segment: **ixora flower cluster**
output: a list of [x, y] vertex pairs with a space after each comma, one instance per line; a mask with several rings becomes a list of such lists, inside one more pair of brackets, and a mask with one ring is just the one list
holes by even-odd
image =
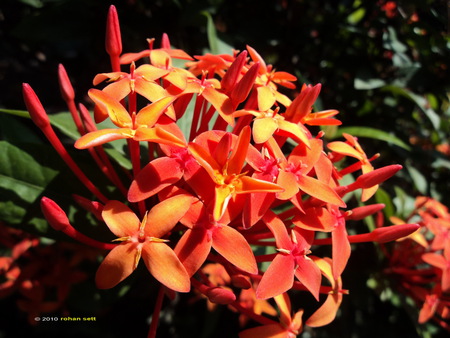
[[[390, 266], [384, 271], [393, 277], [396, 282], [396, 287], [415, 301], [420, 310], [418, 322], [422, 324], [430, 320], [434, 321], [446, 330], [450, 332], [450, 240], [450, 214], [447, 207], [432, 198], [421, 196], [416, 198], [414, 211], [407, 217], [406, 221], [414, 220], [419, 223], [421, 228], [406, 238], [396, 241], [393, 246], [383, 248]], [[406, 222], [392, 216], [391, 221], [395, 224], [402, 224]]]
[[[398, 164], [375, 169], [370, 162], [378, 156], [367, 157], [355, 137], [345, 134], [345, 140], [324, 144], [323, 131], [313, 135], [311, 126], [339, 125], [336, 109], [312, 113], [312, 107], [322, 87], [305, 85], [293, 101], [278, 91], [279, 86], [295, 88], [293, 75], [273, 70], [252, 47], [233, 55], [206, 55], [191, 57], [183, 51], [171, 48], [168, 37], [163, 36], [160, 48], [155, 48], [153, 39], [149, 41], [149, 49], [138, 53], [122, 54], [121, 36], [116, 10], [112, 5], [108, 16], [106, 49], [111, 58], [112, 72], [97, 74], [93, 85], [103, 85], [103, 89], [92, 89], [87, 93], [95, 104], [93, 117], [96, 123], [109, 119], [115, 128], [98, 129], [86, 107], [75, 105], [73, 88], [63, 67], [59, 68], [60, 87], [81, 136], [75, 143], [75, 148], [88, 150], [104, 173], [123, 195], [123, 200], [111, 200], [98, 189], [72, 159], [55, 134], [44, 109], [36, 95], [28, 84], [23, 85], [24, 98], [31, 117], [75, 174], [95, 197], [95, 201], [78, 198], [79, 202], [109, 228], [118, 239], [109, 244], [87, 237], [72, 227], [64, 211], [53, 201], [45, 197], [41, 201], [42, 211], [52, 227], [88, 245], [109, 251], [96, 272], [96, 285], [102, 289], [112, 288], [133, 273], [141, 258], [151, 274], [161, 285], [149, 334], [154, 337], [164, 296], [173, 297], [175, 292], [200, 292], [213, 303], [225, 304], [261, 325], [243, 330], [240, 337], [291, 337], [301, 333], [304, 323], [312, 328], [326, 325], [334, 319], [344, 293], [341, 278], [351, 252], [350, 243], [391, 241], [408, 235], [419, 228], [417, 224], [405, 224], [379, 228], [369, 233], [348, 235], [346, 222], [360, 220], [381, 210], [382, 204], [365, 205], [348, 210], [344, 200], [356, 190], [362, 189], [361, 200], [366, 201], [376, 192], [378, 185], [402, 168]], [[132, 165], [129, 183], [120, 178], [102, 147], [105, 143], [125, 138]], [[289, 290], [309, 291], [318, 301], [320, 293], [327, 296], [305, 320], [301, 309], [292, 314]], [[330, 246], [331, 257], [318, 257], [312, 253], [318, 245]], [[177, 122], [183, 119], [190, 121], [190, 131], [185, 135]], [[186, 60], [184, 68], [174, 66], [173, 59]], [[342, 180], [347, 175], [358, 176], [343, 186]], [[254, 254], [261, 248], [265, 249], [263, 255]]]

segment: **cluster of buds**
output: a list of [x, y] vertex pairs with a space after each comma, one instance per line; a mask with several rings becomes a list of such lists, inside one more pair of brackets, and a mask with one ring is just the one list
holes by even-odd
[[[88, 150], [102, 171], [124, 196], [122, 200], [111, 200], [96, 187], [72, 159], [55, 134], [45, 111], [31, 87], [24, 83], [24, 98], [31, 117], [75, 174], [94, 196], [94, 201], [77, 196], [77, 201], [108, 227], [117, 238], [110, 244], [87, 237], [72, 226], [64, 211], [53, 201], [45, 197], [41, 201], [43, 213], [52, 227], [85, 244], [109, 251], [95, 274], [97, 287], [104, 289], [113, 288], [133, 272], [142, 258], [150, 274], [161, 284], [149, 333], [149, 337], [154, 337], [164, 296], [172, 297], [175, 292], [189, 292], [194, 289], [213, 303], [226, 305], [240, 312], [245, 323], [249, 318], [262, 325], [241, 332], [241, 337], [294, 336], [301, 332], [304, 324], [313, 327], [326, 325], [334, 319], [344, 293], [341, 277], [351, 253], [350, 243], [391, 241], [408, 235], [419, 227], [415, 224], [403, 224], [377, 229], [373, 232], [347, 235], [347, 222], [360, 220], [381, 210], [382, 204], [364, 205], [348, 210], [346, 202], [356, 190], [362, 190], [361, 200], [365, 203], [376, 191], [378, 186], [402, 168], [398, 164], [375, 169], [370, 162], [379, 156], [367, 157], [356, 138], [345, 134], [345, 141], [326, 143], [318, 126], [339, 125], [335, 110], [312, 112], [312, 107], [320, 92], [321, 85], [304, 85], [294, 101], [278, 90], [282, 86], [294, 90], [296, 76], [273, 69], [251, 46], [232, 55], [204, 55], [192, 57], [182, 50], [172, 48], [167, 35], [163, 35], [160, 48], [155, 48], [153, 39], [148, 40], [150, 48], [138, 53], [122, 54], [121, 36], [116, 10], [111, 6], [107, 23], [106, 49], [111, 58], [112, 72], [98, 74], [94, 79], [95, 87], [106, 81], [102, 89], [90, 89], [88, 94], [95, 105], [93, 117], [83, 105], [76, 106], [74, 91], [64, 68], [60, 65], [59, 78], [62, 95], [70, 110], [81, 137], [75, 143], [75, 148]], [[103, 148], [104, 143], [125, 140], [132, 167], [126, 182], [116, 171]], [[316, 311], [304, 321], [302, 309], [292, 314], [288, 291], [296, 289], [308, 292], [319, 301], [319, 294], [327, 295]], [[331, 246], [331, 257], [317, 257], [312, 252], [320, 245]], [[96, 124], [105, 120], [112, 122], [112, 128], [98, 129]], [[174, 59], [185, 61], [185, 67], [175, 67]], [[274, 298], [278, 312], [266, 301]], [[349, 184], [342, 184], [344, 177], [353, 176]], [[183, 131], [179, 126], [187, 122], [189, 127]]]
[[45, 313], [50, 313], [58, 311], [63, 311], [66, 300], [70, 293], [72, 286], [87, 279], [88, 275], [81, 269], [80, 265], [87, 261], [94, 262], [98, 254], [98, 250], [86, 249], [80, 251], [80, 245], [71, 243], [59, 242], [43, 245], [38, 238], [22, 231], [4, 226], [0, 226], [0, 244], [9, 251], [0, 256], [0, 298], [5, 298], [17, 292], [20, 296], [17, 301], [18, 308], [27, 314], [28, 322], [32, 325], [39, 323], [34, 319]]
[[[447, 207], [432, 198], [420, 196], [416, 198], [414, 211], [407, 217], [406, 221], [415, 220], [421, 227], [406, 238], [397, 240], [392, 246], [384, 248], [388, 261], [389, 266], [385, 271], [398, 281], [397, 285], [400, 290], [414, 300], [420, 310], [418, 318], [418, 322], [422, 324], [432, 320], [445, 329], [450, 332], [450, 214]], [[393, 216], [390, 220], [395, 224], [402, 224], [406, 222]]]

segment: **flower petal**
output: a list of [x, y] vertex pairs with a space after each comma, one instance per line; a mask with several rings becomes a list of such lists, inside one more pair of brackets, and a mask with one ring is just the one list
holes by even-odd
[[180, 194], [169, 198], [157, 204], [151, 209], [147, 215], [147, 220], [145, 228], [144, 227], [146, 236], [161, 238], [171, 230], [176, 224], [186, 213], [190, 207], [193, 200], [193, 196], [186, 194]]
[[271, 324], [267, 325], [259, 326], [245, 330], [239, 333], [239, 338], [284, 338], [288, 337], [287, 334], [287, 330], [277, 323], [278, 324]]
[[196, 228], [192, 229], [188, 229], [183, 235], [178, 242], [174, 250], [183, 265], [190, 276], [194, 275], [198, 270], [202, 266], [211, 250], [212, 242], [213, 241], [209, 240], [206, 232], [203, 228]]
[[164, 243], [153, 243], [152, 242], [144, 244], [142, 251], [142, 258], [149, 271], [160, 283], [173, 290], [180, 292], [189, 292], [190, 288], [190, 278], [184, 267], [172, 249]]
[[319, 298], [319, 294], [321, 283], [321, 272], [318, 266], [308, 257], [304, 256], [305, 257], [297, 257], [296, 261], [298, 265], [297, 269], [295, 271], [295, 275], [300, 282], [307, 288], [316, 299], [318, 302]]
[[103, 129], [94, 131], [86, 134], [79, 138], [74, 144], [75, 148], [80, 149], [85, 149], [97, 146], [109, 142], [121, 139], [129, 138], [133, 138], [133, 131], [129, 128], [120, 128], [116, 129]]
[[241, 234], [235, 229], [228, 226], [222, 226], [214, 229], [212, 237], [213, 239], [212, 247], [224, 257], [224, 258], [237, 267], [251, 274], [256, 274], [258, 271], [256, 261], [250, 246], [242, 234]]
[[304, 175], [300, 175], [302, 176], [298, 176], [298, 185], [302, 191], [316, 198], [325, 202], [337, 205], [340, 207], [346, 207], [345, 203], [333, 189], [329, 186], [318, 180], [311, 177]]
[[257, 298], [265, 299], [277, 296], [288, 290], [293, 286], [294, 278], [294, 271], [295, 263], [294, 258], [290, 255], [280, 253], [275, 257], [264, 274], [257, 288], [256, 293]]
[[136, 202], [141, 201], [156, 194], [163, 189], [172, 184], [180, 180], [183, 175], [183, 171], [178, 160], [174, 158], [166, 157], [160, 157], [147, 164], [139, 173], [135, 178], [130, 187], [128, 193], [128, 200], [131, 202]]
[[278, 124], [277, 123], [273, 118], [269, 117], [265, 117], [263, 118], [258, 118], [254, 119], [253, 126], [253, 138], [256, 144], [257, 143], [263, 143], [267, 141], [275, 132], [278, 128]]
[[132, 127], [132, 120], [130, 115], [128, 112], [118, 100], [112, 97], [105, 92], [97, 89], [91, 89], [87, 92], [89, 96], [101, 110], [107, 112], [111, 120], [116, 126], [124, 128], [128, 127], [128, 128]]
[[133, 235], [139, 231], [140, 221], [134, 212], [127, 206], [119, 201], [111, 200], [104, 207], [102, 214], [103, 219], [110, 230], [118, 237], [124, 237]]
[[130, 275], [134, 270], [135, 260], [137, 252], [135, 243], [123, 243], [112, 249], [102, 262], [97, 271], [95, 278], [96, 286], [100, 289], [108, 289], [115, 286]]
[[150, 128], [155, 125], [159, 118], [165, 111], [173, 102], [177, 98], [174, 96], [168, 96], [160, 99], [154, 102], [140, 110], [136, 117], [136, 122], [138, 126], [146, 126]]

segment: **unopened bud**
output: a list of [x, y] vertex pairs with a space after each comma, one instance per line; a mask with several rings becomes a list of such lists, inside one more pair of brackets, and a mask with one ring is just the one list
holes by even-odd
[[256, 78], [258, 74], [259, 63], [255, 63], [247, 72], [242, 78], [236, 85], [233, 89], [231, 93], [231, 97], [232, 101], [235, 106], [244, 101], [247, 97], [254, 84]]
[[73, 87], [70, 81], [67, 73], [63, 65], [59, 63], [58, 70], [58, 76], [61, 94], [64, 100], [67, 101], [71, 101], [75, 99], [75, 95]]
[[356, 181], [351, 185], [353, 189], [352, 190], [356, 189], [361, 188], [365, 189], [370, 188], [385, 181], [391, 177], [401, 169], [402, 169], [402, 165], [391, 165], [376, 169], [372, 171], [362, 175], [358, 177]]
[[394, 225], [375, 229], [374, 231], [369, 234], [374, 238], [371, 240], [380, 243], [384, 243], [392, 241], [408, 236], [420, 228], [420, 224], [402, 224], [400, 225]]
[[23, 95], [26, 106], [31, 118], [36, 125], [41, 129], [47, 127], [50, 123], [49, 118], [39, 99], [34, 91], [29, 84], [23, 83], [22, 87], [23, 89]]
[[106, 50], [109, 55], [114, 55], [119, 56], [122, 52], [122, 44], [121, 37], [120, 28], [117, 11], [114, 5], [111, 5], [108, 14], [107, 18], [106, 39], [105, 44]]
[[70, 226], [69, 220], [65, 212], [52, 200], [46, 197], [42, 197], [41, 202], [41, 209], [44, 215], [50, 225], [57, 231], [63, 231], [66, 227]]
[[213, 288], [209, 288], [205, 295], [207, 296], [209, 300], [213, 303], [224, 305], [230, 304], [236, 300], [236, 296], [235, 295], [231, 290], [219, 287], [211, 287]]

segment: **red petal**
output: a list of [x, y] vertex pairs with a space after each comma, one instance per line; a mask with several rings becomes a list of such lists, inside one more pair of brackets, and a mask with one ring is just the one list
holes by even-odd
[[262, 278], [257, 288], [256, 293], [257, 298], [264, 299], [271, 298], [280, 294], [288, 290], [293, 286], [294, 278], [294, 273], [295, 263], [294, 258], [290, 255], [278, 254], [271, 263]]
[[183, 235], [178, 242], [174, 250], [180, 260], [186, 269], [189, 275], [190, 276], [194, 275], [206, 260], [207, 257], [211, 250], [212, 241], [208, 239], [207, 233], [203, 228], [197, 229], [188, 229]]
[[177, 182], [183, 176], [183, 171], [178, 160], [170, 157], [161, 157], [152, 161], [143, 168], [135, 178], [130, 187], [128, 193], [128, 200], [131, 202], [136, 202], [141, 201], [156, 194], [164, 188]]
[[351, 253], [351, 249], [349, 241], [347, 237], [347, 233], [345, 223], [337, 226], [335, 230], [332, 234], [332, 264], [333, 278], [336, 279], [341, 276], [346, 266]]
[[321, 272], [319, 268], [310, 258], [306, 257], [298, 257], [296, 263], [297, 261], [298, 266], [295, 271], [295, 275], [300, 282], [307, 288], [316, 299], [318, 302], [319, 298], [319, 292], [321, 284]]

